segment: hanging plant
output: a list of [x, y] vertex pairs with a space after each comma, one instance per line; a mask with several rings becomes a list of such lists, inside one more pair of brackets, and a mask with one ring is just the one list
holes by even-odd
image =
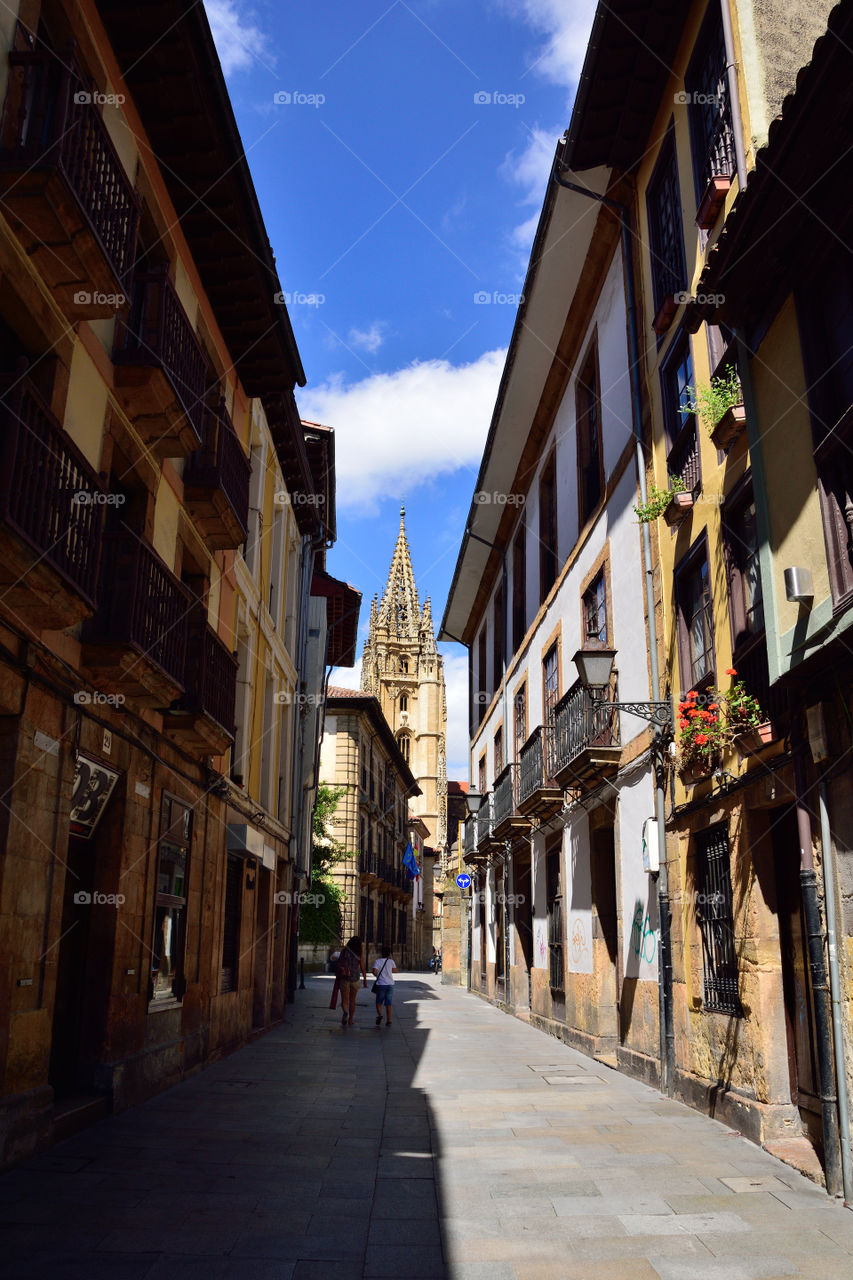
[[709, 386], [704, 386], [695, 391], [693, 397], [680, 409], [681, 415], [696, 414], [708, 432], [712, 434], [730, 410], [743, 404], [742, 390], [736, 368], [732, 364], [725, 373], [712, 378]]
[[663, 514], [672, 502], [676, 494], [686, 492], [685, 484], [680, 478], [670, 476], [669, 481], [669, 487], [665, 489], [658, 489], [653, 482], [648, 491], [646, 502], [633, 507], [640, 523], [647, 523], [653, 521]]
[[678, 734], [679, 764], [682, 771], [701, 776], [710, 773], [716, 763], [723, 748], [726, 744], [726, 727], [720, 713], [720, 705], [715, 693], [706, 695], [701, 699], [697, 691], [691, 691], [678, 706]]

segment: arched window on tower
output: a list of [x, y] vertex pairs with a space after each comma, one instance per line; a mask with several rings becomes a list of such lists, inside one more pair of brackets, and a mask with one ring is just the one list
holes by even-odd
[[406, 734], [400, 734], [397, 740], [399, 748], [403, 757], [408, 765], [410, 762], [410, 735]]
[[403, 694], [400, 697], [400, 708], [399, 708], [401, 712], [408, 712], [408, 700], [407, 695]]
[[400, 672], [404, 674], [408, 674], [409, 667], [408, 666], [408, 659], [402, 656], [399, 661], [400, 668]]

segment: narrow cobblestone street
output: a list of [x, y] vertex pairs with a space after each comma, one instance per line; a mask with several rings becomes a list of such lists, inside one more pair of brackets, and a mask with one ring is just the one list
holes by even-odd
[[398, 985], [394, 1027], [376, 1028], [370, 994], [360, 992], [356, 1027], [345, 1030], [328, 1006], [331, 978], [313, 978], [288, 1011], [286, 1024], [175, 1089], [78, 1135], [1, 1178], [4, 1276], [126, 1280], [380, 1280], [556, 1280], [571, 1276], [591, 1280], [759, 1280], [800, 1275], [815, 1280], [848, 1280], [853, 1271], [853, 1216], [792, 1170], [724, 1127], [587, 1058], [471, 996], [423, 975], [404, 975]]

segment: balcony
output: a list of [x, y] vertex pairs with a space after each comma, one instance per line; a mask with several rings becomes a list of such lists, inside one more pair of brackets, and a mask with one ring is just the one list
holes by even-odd
[[697, 496], [701, 486], [700, 453], [700, 445], [695, 417], [689, 416], [667, 456], [667, 472], [669, 477], [681, 479], [685, 492]]
[[498, 777], [495, 785], [493, 807], [493, 835], [500, 840], [507, 839], [518, 833], [522, 833], [530, 828], [530, 821], [517, 810], [518, 768], [515, 764], [509, 763]]
[[192, 597], [152, 548], [139, 537], [125, 532], [107, 535], [103, 541], [99, 587], [99, 611], [84, 625], [82, 659], [99, 690], [121, 695], [140, 706], [167, 709], [185, 690], [188, 624]]
[[137, 273], [134, 278], [130, 314], [120, 327], [113, 355], [115, 395], [139, 434], [157, 457], [184, 456], [193, 452], [202, 444], [207, 368], [206, 357], [164, 266], [152, 271]]
[[233, 744], [234, 734], [238, 660], [208, 624], [205, 610], [197, 605], [190, 614], [187, 627], [186, 663], [184, 677], [185, 692], [165, 715], [164, 730], [175, 740], [199, 755], [221, 755]]
[[518, 798], [517, 805], [519, 812], [525, 815], [545, 820], [561, 810], [563, 802], [563, 790], [552, 777], [553, 729], [539, 726], [533, 732], [522, 747], [520, 754]]
[[236, 548], [246, 540], [248, 528], [250, 465], [221, 400], [216, 408], [204, 406], [201, 449], [191, 455], [184, 471], [184, 501], [208, 544], [214, 550]]
[[121, 163], [89, 88], [74, 70], [70, 55], [60, 58], [43, 48], [10, 51], [8, 87], [0, 127], [0, 205], [25, 251], [67, 315], [72, 320], [112, 317], [122, 304], [133, 264], [139, 208], [131, 183]]
[[104, 508], [101, 498], [105, 489], [94, 470], [73, 443], [22, 369], [0, 385], [0, 428], [2, 435], [0, 474], [0, 593], [5, 607], [34, 630], [62, 630], [91, 615], [94, 610]]
[[476, 816], [477, 840], [477, 855], [483, 855], [486, 859], [501, 849], [502, 841], [495, 836], [494, 829], [494, 793], [487, 793], [483, 798]]
[[604, 690], [604, 697], [596, 697], [577, 680], [555, 707], [553, 770], [554, 781], [561, 787], [584, 789], [616, 774], [621, 753], [619, 715], [610, 704], [616, 699], [613, 689]]
[[476, 817], [470, 816], [465, 823], [464, 849], [463, 860], [467, 862], [475, 863], [477, 850], [476, 843]]

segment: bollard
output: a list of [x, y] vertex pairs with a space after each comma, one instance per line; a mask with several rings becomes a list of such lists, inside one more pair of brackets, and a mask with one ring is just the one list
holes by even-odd
[[304, 957], [300, 958], [299, 965], [300, 975], [299, 990], [305, 990], [304, 971]]

